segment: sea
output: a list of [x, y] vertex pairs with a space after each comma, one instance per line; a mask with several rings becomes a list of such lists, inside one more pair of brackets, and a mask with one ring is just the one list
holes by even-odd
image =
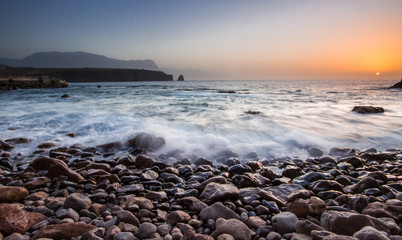
[[[117, 141], [124, 143], [130, 138], [140, 133], [145, 133], [164, 138], [166, 143], [163, 147], [154, 152], [155, 155], [177, 152], [200, 156], [213, 160], [223, 151], [230, 151], [237, 154], [240, 159], [255, 155], [259, 160], [286, 157], [308, 158], [307, 148], [317, 147], [327, 154], [332, 147], [347, 147], [362, 150], [369, 148], [375, 148], [379, 151], [402, 148], [402, 90], [387, 88], [398, 81], [392, 80], [290, 80], [240, 81], [202, 81], [83, 83], [71, 83], [68, 88], [56, 89], [39, 89], [17, 90], [0, 93], [0, 140], [18, 137], [30, 138], [31, 142], [27, 144], [19, 144], [11, 151], [15, 155], [30, 157], [40, 143], [52, 141], [61, 146], [70, 146], [77, 144], [92, 146]], [[382, 106], [386, 112], [377, 114], [359, 114], [351, 110], [358, 105]], [[68, 94], [71, 98], [60, 98], [64, 94]], [[69, 137], [67, 133], [75, 133], [76, 137]]]

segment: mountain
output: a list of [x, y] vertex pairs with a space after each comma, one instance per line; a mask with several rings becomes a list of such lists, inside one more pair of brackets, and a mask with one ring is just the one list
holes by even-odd
[[87, 67], [96, 68], [113, 68], [136, 69], [159, 70], [159, 67], [151, 60], [120, 60], [106, 57], [106, 56], [82, 52], [38, 52], [19, 60], [17, 59], [0, 58], [0, 63], [14, 67], [24, 67], [47, 68], [89, 68]]

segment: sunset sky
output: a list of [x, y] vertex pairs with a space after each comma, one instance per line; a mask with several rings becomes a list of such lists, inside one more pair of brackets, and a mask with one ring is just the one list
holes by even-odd
[[172, 1], [164, 0], [122, 0], [114, 1], [92, 0], [71, 0], [67, 1], [51, 0], [1, 0], [0, 5], [0, 57], [19, 58], [41, 51], [83, 51], [120, 59], [152, 59], [161, 68], [195, 69], [216, 73], [231, 79], [365, 78], [394, 78], [398, 79], [402, 77], [402, 0], [287, 0], [265, 1], [211, 0], [196, 1], [188, 0]]

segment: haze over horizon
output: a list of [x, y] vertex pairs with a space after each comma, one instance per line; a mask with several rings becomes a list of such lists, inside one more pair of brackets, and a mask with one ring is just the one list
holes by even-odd
[[2, 34], [0, 41], [0, 57], [20, 59], [37, 52], [59, 51], [64, 52], [82, 51], [125, 60], [152, 59], [160, 68], [195, 69], [215, 73], [226, 79], [243, 79], [370, 78], [402, 78], [402, 14], [402, 0], [351, 0], [329, 1], [316, 0], [248, 1], [229, 0], [213, 1], [165, 1], [161, 0], [147, 1], [128, 0], [114, 1], [93, 0], [83, 1], [19, 0], [21, 1], [3, 0], [0, 4], [0, 27]]

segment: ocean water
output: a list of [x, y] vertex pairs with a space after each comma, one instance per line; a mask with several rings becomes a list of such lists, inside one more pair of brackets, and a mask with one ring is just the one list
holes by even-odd
[[[239, 154], [240, 158], [251, 152], [257, 153], [259, 159], [289, 156], [302, 158], [307, 156], [306, 146], [318, 147], [326, 153], [333, 147], [350, 147], [360, 149], [374, 147], [379, 150], [385, 150], [389, 148], [402, 148], [402, 90], [386, 89], [396, 81], [352, 80], [287, 80], [283, 81], [199, 81], [165, 82], [101, 83], [102, 87], [98, 88], [98, 83], [81, 83], [71, 84], [67, 89], [35, 89], [0, 92], [0, 140], [17, 137], [25, 137], [31, 139], [32, 143], [19, 145], [11, 151], [27, 156], [37, 149], [37, 144], [48, 141], [56, 141], [61, 146], [70, 146], [76, 143], [93, 146], [114, 141], [126, 142], [128, 138], [142, 132], [165, 138], [166, 145], [155, 154], [167, 153], [178, 149], [185, 154], [194, 154], [212, 159], [223, 150], [230, 150]], [[362, 115], [351, 111], [355, 105], [383, 106], [386, 113]], [[67, 133], [76, 133], [77, 137], [73, 138], [66, 136]], [[60, 98], [64, 94], [69, 94], [71, 98]]]

